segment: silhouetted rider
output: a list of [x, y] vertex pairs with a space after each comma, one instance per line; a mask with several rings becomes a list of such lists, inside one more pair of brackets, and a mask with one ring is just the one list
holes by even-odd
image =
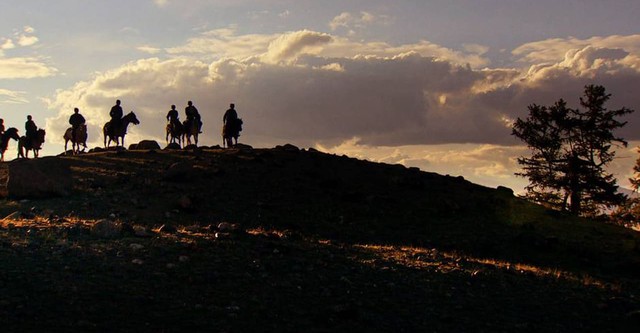
[[26, 137], [29, 143], [31, 143], [36, 137], [37, 131], [38, 129], [35, 123], [32, 119], [32, 115], [28, 115], [27, 118], [27, 122], [25, 123]]
[[110, 134], [113, 136], [115, 133], [116, 128], [120, 127], [121, 120], [123, 116], [123, 110], [121, 106], [120, 107], [121, 101], [117, 100], [115, 105], [111, 108], [110, 113], [109, 113], [111, 118], [110, 125]]
[[74, 114], [71, 115], [69, 119], [69, 124], [73, 125], [72, 126], [72, 139], [75, 143], [76, 139], [77, 133], [79, 127], [85, 124], [86, 121], [84, 117], [79, 113], [79, 109], [78, 108], [74, 108]]
[[187, 118], [188, 127], [190, 128], [195, 120], [197, 122], [196, 123], [198, 127], [198, 132], [201, 133], [201, 130], [202, 124], [200, 115], [197, 109], [193, 104], [192, 101], [188, 101], [188, 105], [185, 109], [185, 113]]
[[223, 117], [223, 124], [227, 126], [231, 130], [231, 134], [236, 132], [236, 125], [238, 117], [237, 113], [235, 109], [235, 104], [231, 103], [229, 108], [225, 113]]
[[169, 122], [174, 129], [177, 127], [175, 126], [180, 124], [179, 119], [179, 114], [177, 110], [175, 105], [171, 105], [171, 109], [168, 113], [166, 117]]

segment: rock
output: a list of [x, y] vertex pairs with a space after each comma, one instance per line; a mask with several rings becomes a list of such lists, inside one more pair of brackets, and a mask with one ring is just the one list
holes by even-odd
[[173, 143], [169, 143], [165, 148], [165, 150], [180, 150], [181, 148], [179, 144], [174, 142]]
[[514, 191], [511, 189], [507, 187], [503, 186], [498, 186], [497, 189], [498, 193], [504, 194], [508, 196], [514, 196]]
[[227, 232], [234, 231], [238, 229], [238, 225], [227, 222], [222, 222], [218, 224], [217, 229], [222, 232]]
[[175, 226], [167, 224], [161, 226], [158, 231], [162, 233], [166, 233], [173, 234], [177, 232], [177, 228]]
[[129, 150], [160, 150], [161, 148], [159, 144], [154, 140], [142, 140], [137, 144], [135, 148], [132, 148], [133, 145], [130, 146]]
[[189, 162], [184, 161], [182, 162], [177, 162], [171, 165], [166, 171], [163, 178], [170, 181], [175, 181], [186, 180], [190, 178], [192, 174], [194, 169], [193, 164]]
[[295, 152], [299, 151], [299, 148], [291, 144], [287, 144], [283, 145], [279, 145], [275, 147], [276, 150], [289, 151], [295, 151]]
[[96, 147], [91, 149], [90, 148], [89, 153], [93, 153], [104, 152], [105, 150], [105, 149], [100, 147]]
[[129, 247], [133, 250], [140, 250], [144, 248], [144, 245], [135, 243], [131, 243]]
[[105, 238], [114, 238], [120, 236], [121, 232], [121, 226], [117, 222], [106, 219], [102, 219], [97, 222], [91, 227], [90, 232], [94, 237]]
[[152, 235], [152, 233], [146, 228], [142, 226], [136, 225], [134, 227], [133, 225], [134, 236], [144, 238], [151, 237]]
[[192, 202], [190, 198], [186, 195], [183, 195], [179, 198], [178, 203], [179, 207], [184, 210], [188, 210], [192, 208]]
[[233, 148], [243, 150], [252, 150], [253, 148], [252, 146], [245, 144], [237, 143], [239, 144], [234, 145]]
[[45, 158], [30, 160], [23, 159], [15, 160], [9, 163], [9, 173], [7, 183], [7, 193], [10, 198], [45, 198], [70, 195], [73, 187], [73, 181], [70, 168], [66, 161], [53, 157], [45, 157]]

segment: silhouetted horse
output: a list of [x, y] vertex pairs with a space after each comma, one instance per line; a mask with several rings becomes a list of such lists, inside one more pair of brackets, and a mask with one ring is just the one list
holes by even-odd
[[67, 151], [67, 145], [70, 140], [72, 143], [72, 153], [75, 154], [79, 153], [81, 144], [83, 147], [82, 152], [87, 148], [86, 141], [88, 136], [87, 131], [87, 127], [84, 123], [78, 127], [76, 135], [74, 141], [73, 136], [73, 128], [68, 128], [63, 136], [65, 143], [65, 154]]
[[193, 136], [194, 138], [195, 145], [199, 144], [198, 143], [198, 135], [199, 133], [198, 124], [196, 120], [191, 121], [187, 120], [186, 119], [183, 123], [183, 142], [186, 142], [185, 145], [190, 145], [191, 141], [190, 137]]
[[[242, 119], [238, 118], [233, 123], [229, 122], [223, 125], [222, 132], [223, 142], [223, 146], [228, 148], [232, 146], [237, 145], [238, 138], [240, 135], [240, 131], [242, 131], [242, 126], [243, 122]], [[235, 144], [233, 143], [232, 138], [235, 139]]]
[[1, 140], [0, 145], [0, 161], [4, 161], [4, 155], [8, 147], [8, 144], [11, 138], [12, 139], [18, 141], [19, 141], [20, 137], [18, 133], [18, 131], [15, 127], [11, 127], [6, 130], [2, 135], [0, 135]]
[[[109, 147], [111, 141], [116, 142], [116, 146], [120, 145], [124, 146], [124, 138], [126, 134], [128, 125], [131, 123], [138, 125], [140, 122], [133, 111], [121, 118], [120, 125], [113, 129], [113, 131], [110, 131], [111, 123], [109, 122], [106, 123], [103, 128], [104, 142], [104, 147]], [[106, 141], [108, 137], [109, 141]], [[121, 141], [118, 139], [121, 138]]]
[[183, 143], [182, 141], [183, 131], [183, 126], [180, 122], [176, 122], [175, 124], [170, 122], [166, 126], [166, 138], [167, 144], [177, 142], [181, 147]]
[[34, 158], [38, 158], [39, 154], [39, 149], [40, 151], [42, 145], [45, 141], [45, 137], [46, 133], [44, 129], [38, 129], [34, 137], [29, 139], [25, 136], [20, 137], [18, 141], [18, 158], [28, 158], [28, 154], [29, 150], [33, 150]]

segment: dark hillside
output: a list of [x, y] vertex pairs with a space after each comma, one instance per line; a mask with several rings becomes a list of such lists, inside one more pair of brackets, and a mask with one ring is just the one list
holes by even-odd
[[460, 177], [443, 176], [397, 165], [380, 164], [286, 146], [272, 149], [205, 149], [178, 151], [112, 151], [1, 164], [0, 181], [25, 170], [45, 175], [42, 181], [61, 180], [67, 196], [33, 198], [9, 182], [3, 192], [10, 197], [0, 202], [0, 212], [5, 218], [0, 229], [0, 325], [18, 331], [59, 327], [64, 330], [223, 331], [341, 331], [350, 330], [395, 331], [619, 331], [640, 324], [639, 286], [640, 274], [640, 235], [633, 231], [592, 221], [562, 216], [516, 198], [508, 189], [491, 189], [470, 183]]

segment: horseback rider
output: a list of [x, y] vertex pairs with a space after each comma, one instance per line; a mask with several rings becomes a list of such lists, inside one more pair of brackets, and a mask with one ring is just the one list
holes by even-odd
[[73, 125], [72, 126], [72, 141], [75, 142], [76, 140], [77, 132], [80, 127], [80, 126], [84, 125], [86, 121], [84, 117], [79, 113], [78, 107], [74, 108], [74, 114], [71, 115], [69, 119], [69, 124]]
[[177, 110], [175, 105], [171, 105], [171, 109], [168, 113], [166, 117], [173, 130], [175, 130], [177, 126], [181, 125], [180, 124], [179, 118], [179, 114]]
[[27, 141], [28, 141], [30, 145], [36, 137], [38, 128], [33, 120], [31, 115], [27, 115], [27, 121], [25, 124], [26, 135]]
[[120, 107], [121, 101], [117, 100], [115, 105], [111, 108], [110, 113], [109, 113], [111, 118], [109, 128], [111, 136], [112, 134], [113, 136], [117, 128], [120, 126], [122, 117], [123, 117], [123, 110], [121, 106]]
[[236, 134], [237, 132], [237, 123], [238, 117], [237, 113], [235, 109], [235, 104], [231, 103], [229, 108], [225, 113], [223, 117], [223, 124], [229, 129], [229, 133]]
[[201, 117], [196, 107], [194, 106], [193, 105], [192, 101], [188, 101], [188, 105], [185, 109], [185, 113], [187, 118], [187, 127], [191, 127], [193, 123], [193, 121], [196, 121], [197, 126], [198, 130], [198, 133], [202, 133], [201, 130], [202, 125], [201, 118]]

